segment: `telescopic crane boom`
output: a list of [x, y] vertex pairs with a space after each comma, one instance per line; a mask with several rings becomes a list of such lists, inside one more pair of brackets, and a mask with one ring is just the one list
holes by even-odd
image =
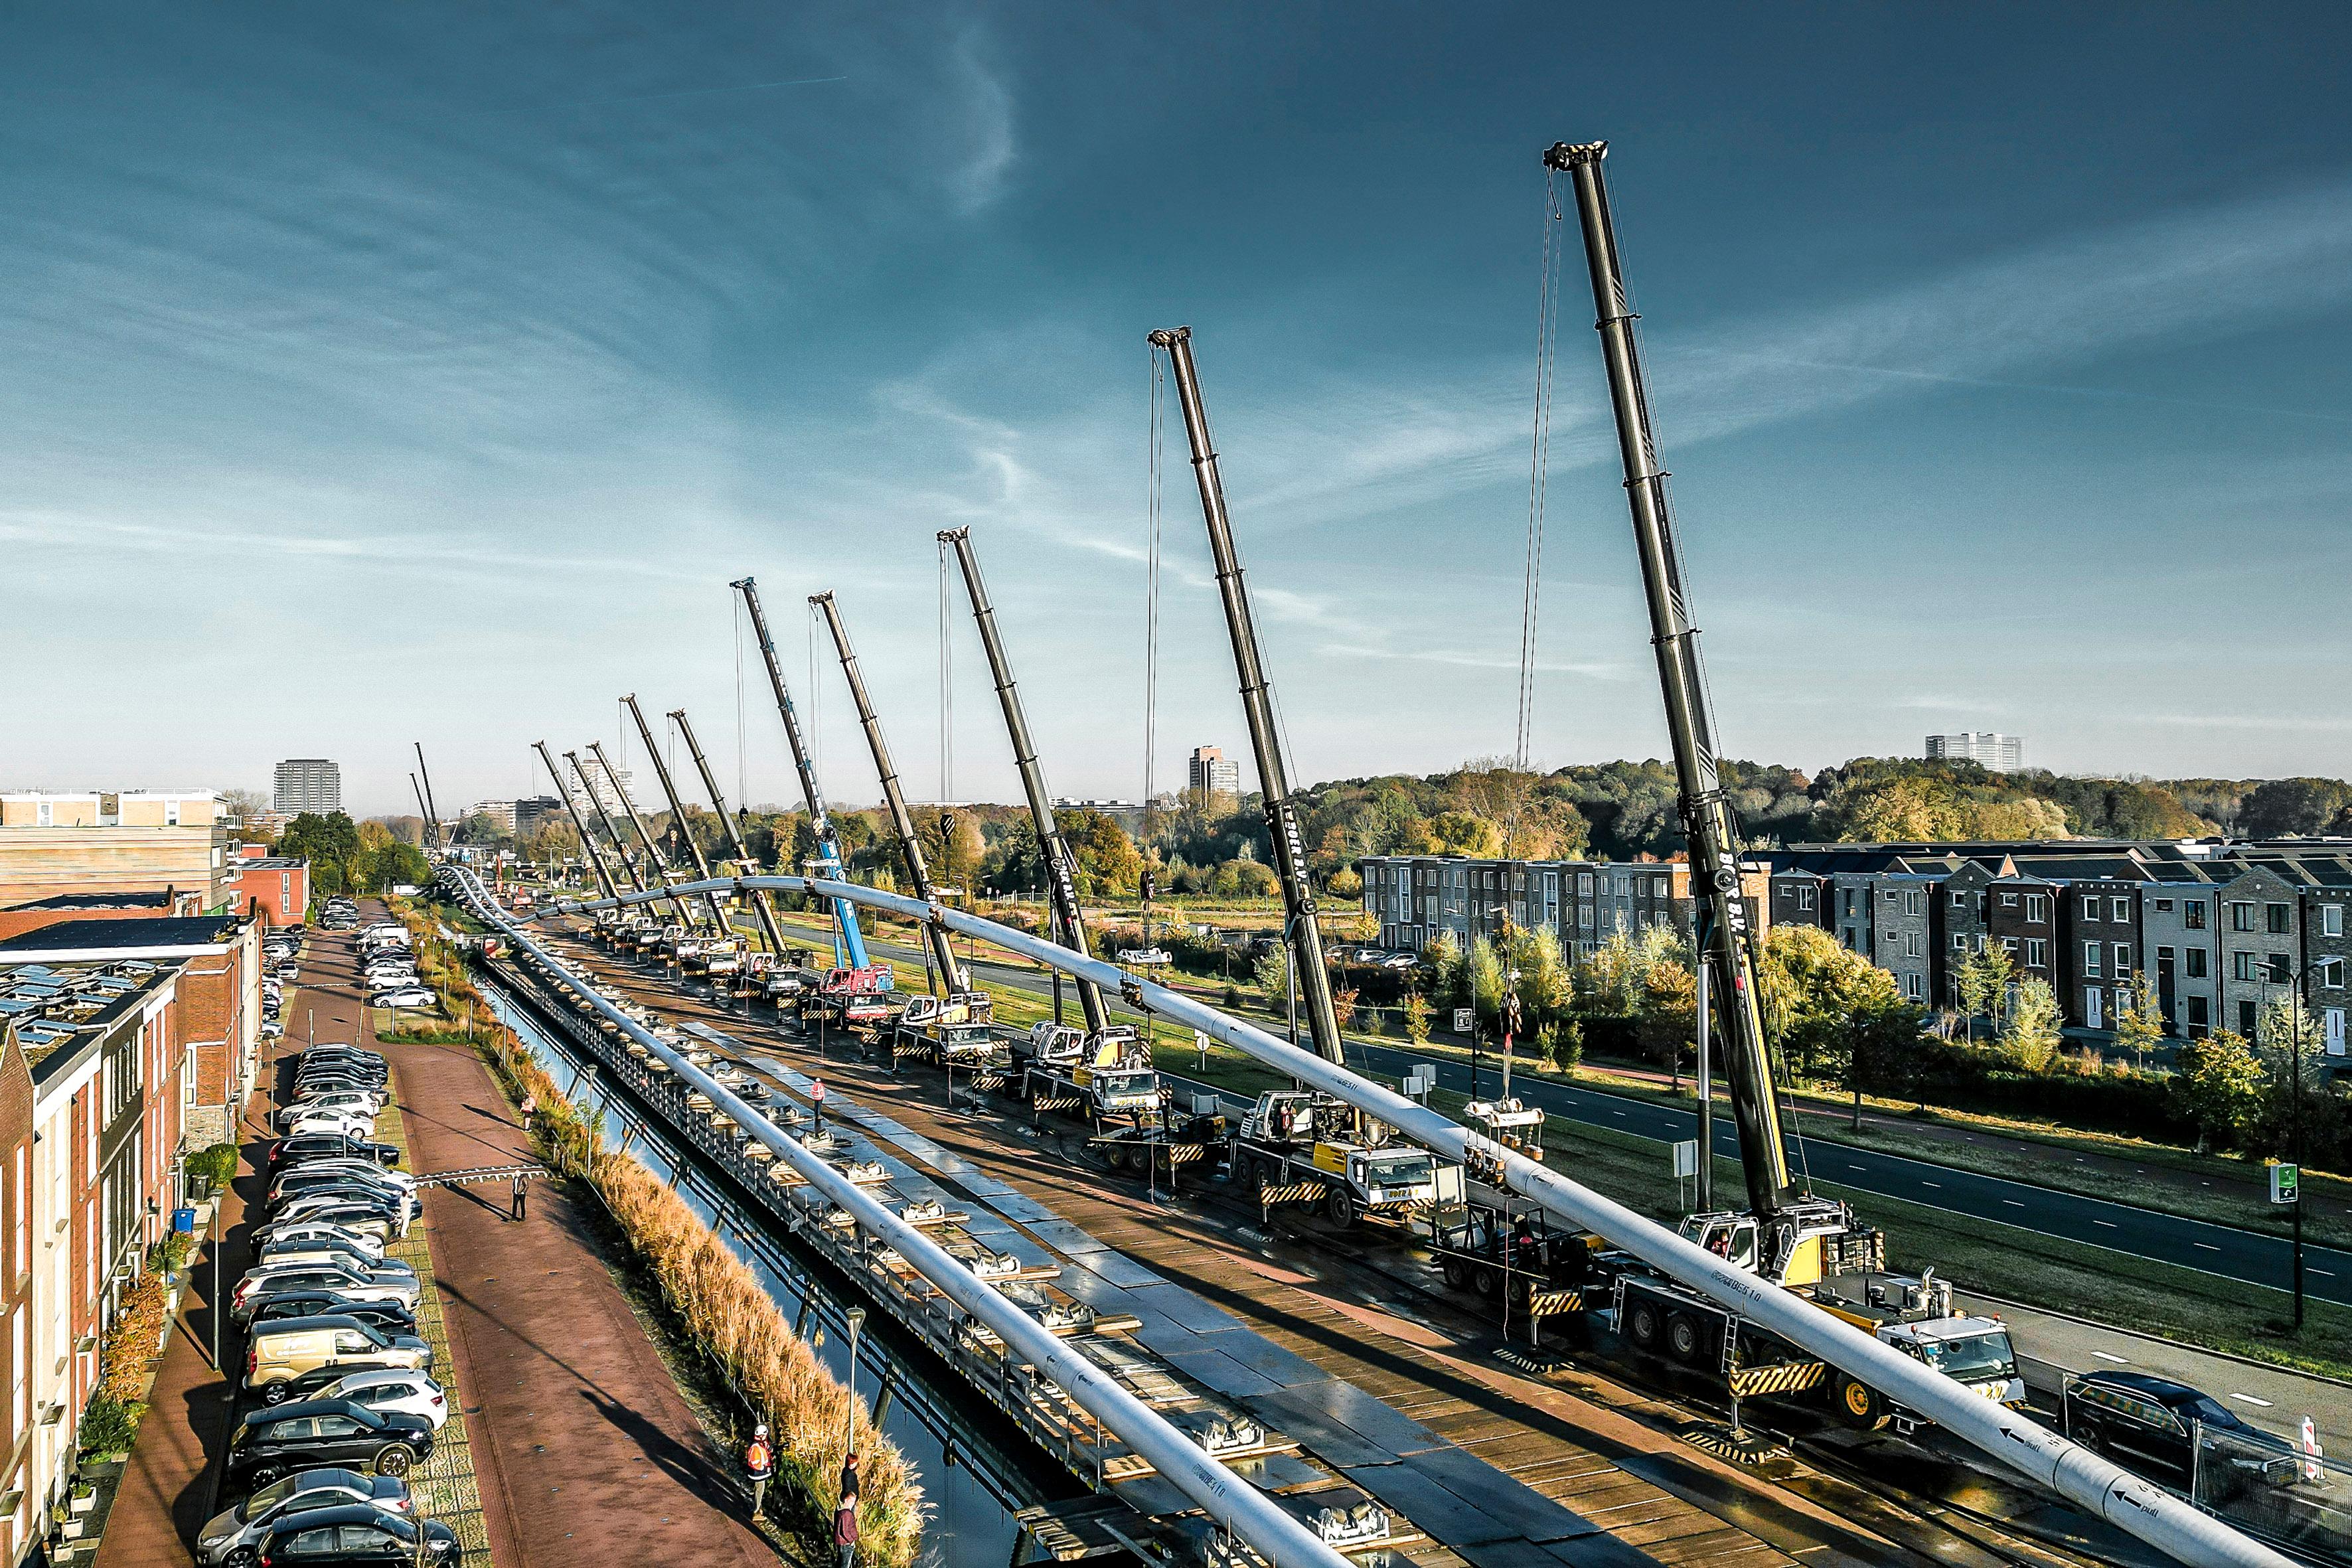
[[[638, 731], [670, 811], [676, 834], [684, 841], [694, 864], [698, 880], [707, 881], [712, 879], [707, 858], [690, 830], [685, 809], [659, 749], [642, 713], [634, 692], [622, 698]], [[719, 934], [723, 936], [730, 930], [724, 905], [716, 891], [703, 895]]]
[[544, 740], [533, 742], [534, 747], [555, 784], [583, 847], [583, 850], [605, 897], [618, 897], [617, 886], [604, 866], [601, 855], [579, 811], [569, 786], [556, 767]]
[[[600, 741], [591, 741], [589, 749], [595, 756], [641, 845], [650, 867], [665, 889], [672, 886], [674, 879], [671, 868], [662, 855], [617, 773], [603, 750]], [[673, 894], [666, 900], [680, 921], [692, 921], [683, 901]]]
[[[1056, 931], [1054, 939], [1082, 955], [1091, 955], [1075, 885], [1073, 855], [1055, 819], [1050, 796], [975, 554], [964, 528], [940, 531], [938, 541], [954, 546], [1006, 722], [1045, 867]], [[1098, 1035], [1108, 1026], [1108, 1015], [1097, 985], [1082, 976], [1076, 984], [1088, 1034]]]
[[422, 815], [420, 828], [420, 839], [422, 846], [429, 850], [434, 847], [433, 824], [430, 811], [427, 807], [423, 789], [413, 771], [411, 776], [412, 788]]
[[[753, 579], [749, 575], [730, 584], [743, 595], [795, 765], [810, 820], [810, 831], [817, 847], [817, 860], [809, 868], [824, 876], [839, 878], [845, 874], [835, 831], [824, 804], [812, 756], [804, 742]], [[855, 906], [845, 899], [832, 900], [835, 924], [835, 965], [863, 969], [870, 963]]]
[[439, 847], [439, 835], [437, 824], [437, 813], [434, 807], [434, 799], [430, 784], [429, 773], [419, 741], [415, 746], [419, 763], [418, 773], [421, 779], [425, 804], [427, 814], [425, 829], [428, 847]]
[[[928, 905], [939, 901], [879, 722], [873, 708], [833, 594], [829, 591], [810, 597], [809, 604], [822, 608], [878, 773], [887, 805], [915, 895]], [[940, 985], [947, 993], [958, 990], [958, 967], [945, 927], [927, 921], [921, 929], [930, 957], [937, 967]]]
[[1286, 905], [1286, 930], [1293, 972], [1314, 1050], [1328, 1061], [1344, 1064], [1340, 1035], [1322, 952], [1316, 902], [1309, 889], [1304, 847], [1275, 721], [1270, 687], [1264, 671], [1241, 566], [1233, 537], [1191, 346], [1189, 326], [1152, 331], [1149, 342], [1168, 352], [1188, 439], [1239, 679], [1242, 700], [1262, 790], [1263, 805]]
[[1708, 969], [1751, 1211], [1764, 1223], [1807, 1195], [1793, 1183], [1777, 1107], [1776, 1087], [1757, 993], [1753, 938], [1740, 897], [1737, 831], [1717, 769], [1708, 702], [1674, 536], [1666, 479], [1653, 434], [1631, 310], [1624, 288], [1602, 168], [1607, 143], [1559, 143], [1544, 154], [1547, 166], [1570, 175], [1588, 258], [1601, 340], [1676, 772], [1680, 807], [1690, 855], [1697, 954]]
[[[677, 724], [718, 817], [727, 834], [735, 860], [756, 871], [736, 820], [730, 814], [712, 772], [688, 722], [684, 710], [670, 710], [667, 716]], [[753, 907], [771, 953], [781, 955], [785, 951], [782, 934], [766, 893], [762, 890], [752, 895]]]
[[641, 893], [647, 890], [643, 876], [630, 855], [626, 845], [586, 773], [577, 752], [568, 752], [563, 754], [572, 766], [613, 847], [615, 857], [631, 883], [634, 890]]

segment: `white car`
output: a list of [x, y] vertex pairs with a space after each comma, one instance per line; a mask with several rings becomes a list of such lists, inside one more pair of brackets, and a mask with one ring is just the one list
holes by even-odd
[[258, 1228], [252, 1238], [257, 1250], [275, 1243], [321, 1242], [342, 1247], [373, 1260], [381, 1259], [386, 1241], [380, 1226], [371, 1231], [350, 1225], [318, 1219], [298, 1219]]
[[435, 1005], [438, 998], [433, 991], [420, 985], [401, 987], [373, 994], [370, 998], [370, 1005], [379, 1007], [407, 1007], [428, 1006]]
[[373, 1117], [383, 1110], [386, 1097], [373, 1090], [356, 1089], [340, 1089], [303, 1098], [284, 1108], [277, 1114], [279, 1124], [284, 1125], [306, 1116], [332, 1111], [351, 1112]]
[[373, 1141], [375, 1120], [373, 1114], [349, 1109], [320, 1109], [289, 1113], [290, 1120], [281, 1121], [280, 1132], [289, 1137], [321, 1133]]
[[352, 1194], [330, 1191], [308, 1193], [288, 1197], [272, 1212], [279, 1217], [272, 1223], [295, 1224], [327, 1218], [340, 1227], [384, 1236], [404, 1235], [409, 1217], [394, 1194], [387, 1194], [381, 1203], [356, 1198]]
[[436, 1433], [445, 1425], [448, 1413], [446, 1393], [441, 1384], [423, 1372], [400, 1368], [352, 1372], [306, 1397], [318, 1400], [347, 1400], [380, 1411], [396, 1411], [418, 1416], [428, 1422]]
[[412, 1173], [385, 1166], [371, 1159], [361, 1157], [334, 1156], [303, 1162], [278, 1173], [274, 1180], [298, 1173], [305, 1174], [337, 1173], [404, 1192], [414, 1192], [415, 1178]]

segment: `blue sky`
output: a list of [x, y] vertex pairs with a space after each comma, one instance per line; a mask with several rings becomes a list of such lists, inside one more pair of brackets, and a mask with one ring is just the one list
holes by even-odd
[[[783, 747], [751, 662], [740, 760], [731, 576], [758, 574], [796, 685], [809, 682], [804, 595], [836, 589], [912, 792], [940, 792], [937, 529], [972, 527], [1057, 791], [1132, 797], [1141, 787], [1150, 327], [1191, 323], [1298, 778], [1438, 768], [1512, 745], [1545, 144], [1602, 137], [1727, 752], [1812, 764], [1916, 748], [1931, 728], [2017, 730], [2044, 765], [2164, 773], [2352, 773], [2345, 588], [2352, 580], [2352, 119], [2338, 8], [1685, 8], [1663, 20], [1618, 7], [411, 6], [11, 9], [0, 37], [0, 784], [263, 785], [279, 755], [337, 756], [357, 808], [404, 805], [407, 742], [425, 741], [444, 801], [534, 790], [530, 741], [614, 737], [616, 694], [689, 710], [730, 791], [789, 799]], [[1581, 270], [1571, 253], [1559, 350], [1535, 754], [1548, 764], [1664, 750]], [[1244, 742], [1189, 474], [1179, 459], [1166, 482], [1157, 783], [1178, 782], [1191, 745]], [[955, 603], [954, 794], [1012, 799], [1010, 762], [960, 597]], [[819, 671], [828, 788], [866, 801], [875, 786], [834, 671]]]

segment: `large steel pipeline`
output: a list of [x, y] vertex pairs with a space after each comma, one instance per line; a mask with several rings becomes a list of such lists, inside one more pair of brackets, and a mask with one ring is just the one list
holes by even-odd
[[[1274, 1568], [1353, 1568], [1349, 1562], [1268, 1496], [1219, 1462], [1090, 1360], [1046, 1330], [919, 1228], [900, 1217], [621, 1010], [570, 971], [492, 900], [471, 870], [452, 867], [476, 914], [541, 961], [567, 987], [722, 1110], [824, 1196], [853, 1215], [863, 1231], [897, 1251], [916, 1271], [1047, 1376], [1225, 1530], [1247, 1543]], [[711, 879], [688, 889], [692, 894], [752, 886], [807, 888], [807, 878]]]
[[[1597, 1234], [1690, 1288], [1789, 1340], [1936, 1423], [1992, 1458], [2193, 1568], [2293, 1568], [2288, 1559], [2060, 1435], [1981, 1396], [1792, 1294], [1736, 1268], [1651, 1220], [1395, 1092], [1212, 1007], [1042, 939], [960, 910], [852, 884], [797, 877], [732, 879], [722, 885], [802, 892], [867, 905], [904, 918], [985, 940], [1026, 958], [1118, 990], [1130, 1005], [1198, 1030], [1382, 1121], [1428, 1150], [1483, 1169], [1557, 1218]], [[665, 895], [645, 894], [599, 900], [562, 900], [557, 911], [592, 912]]]

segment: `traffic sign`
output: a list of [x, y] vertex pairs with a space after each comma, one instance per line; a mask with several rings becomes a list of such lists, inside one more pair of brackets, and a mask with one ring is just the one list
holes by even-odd
[[1473, 1031], [1475, 1025], [1475, 1010], [1469, 1007], [1458, 1007], [1453, 1010], [1453, 1032], [1466, 1034]]
[[1696, 1175], [1698, 1145], [1696, 1140], [1675, 1142], [1671, 1146], [1673, 1160], [1673, 1174], [1677, 1180]]
[[2268, 1167], [2270, 1184], [2270, 1201], [2275, 1205], [2294, 1205], [2299, 1203], [2299, 1166], [2290, 1163], [2273, 1163]]

